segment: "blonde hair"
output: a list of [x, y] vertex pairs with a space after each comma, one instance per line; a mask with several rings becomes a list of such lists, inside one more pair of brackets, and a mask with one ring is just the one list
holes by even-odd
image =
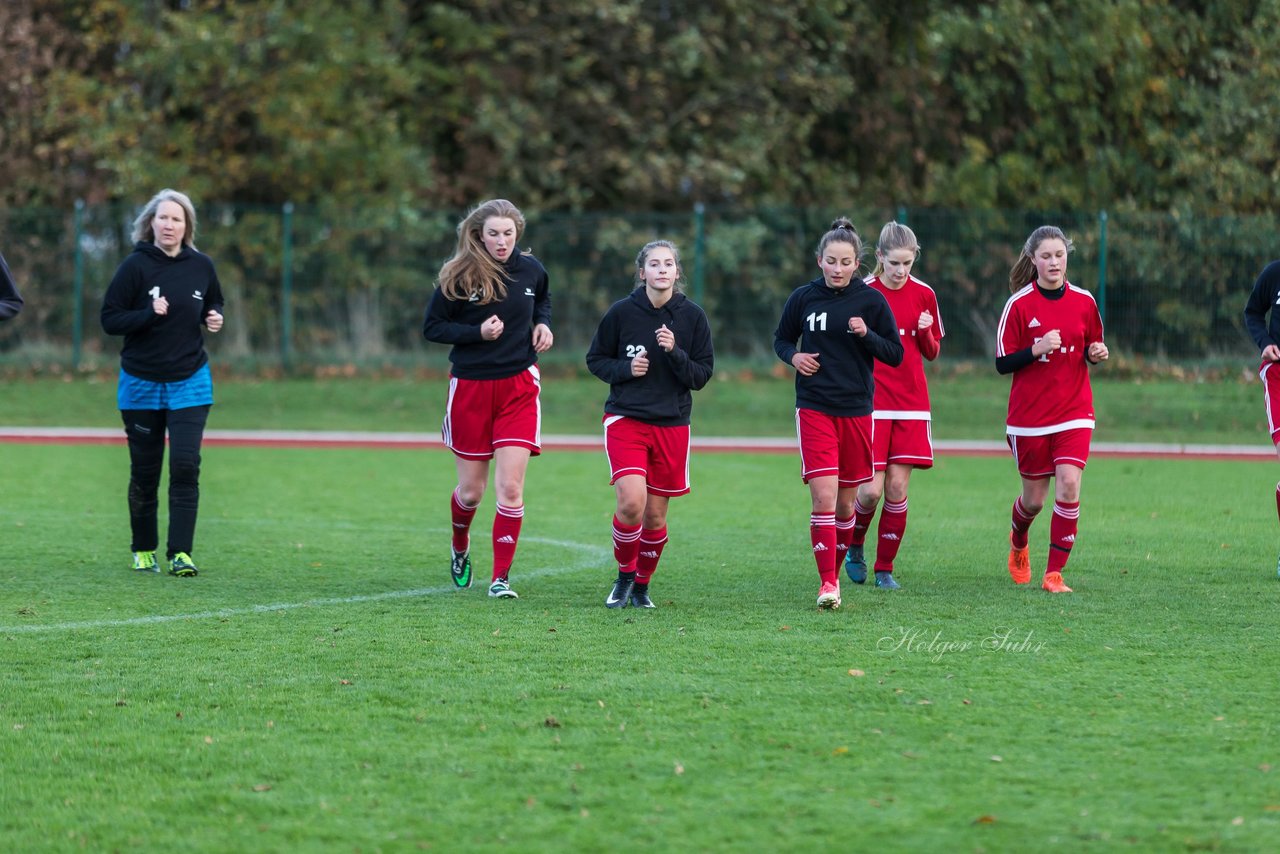
[[840, 242], [848, 243], [853, 246], [855, 256], [860, 264], [864, 249], [862, 240], [850, 220], [844, 217], [839, 217], [831, 223], [828, 231], [822, 237], [818, 245], [816, 254], [820, 261], [826, 249], [831, 243]]
[[517, 247], [525, 227], [525, 220], [518, 207], [504, 199], [491, 199], [473, 208], [457, 227], [458, 238], [454, 254], [442, 267], [438, 276], [438, 286], [449, 300], [469, 300], [476, 294], [479, 304], [487, 304], [505, 299], [507, 292], [507, 275], [503, 265], [490, 255], [483, 244], [482, 233], [485, 221], [492, 218], [504, 218], [512, 220], [515, 225]]
[[649, 242], [642, 247], [635, 260], [636, 269], [634, 282], [638, 286], [643, 284], [643, 270], [649, 254], [656, 248], [667, 248], [672, 252], [677, 268], [677, 281], [683, 277], [683, 268], [681, 263], [679, 250], [673, 242], [664, 239]]
[[148, 201], [133, 223], [132, 240], [136, 242], [154, 242], [154, 235], [152, 231], [152, 225], [159, 205], [164, 202], [173, 202], [183, 208], [186, 221], [182, 244], [195, 249], [194, 240], [197, 228], [196, 212], [190, 198], [185, 194], [167, 187], [159, 192]]
[[1034, 280], [1035, 276], [1034, 256], [1040, 245], [1047, 240], [1055, 239], [1063, 241], [1068, 255], [1075, 249], [1073, 243], [1059, 227], [1046, 225], [1036, 228], [1027, 239], [1018, 258], [1010, 272], [1009, 282], [1011, 292], [1016, 292]]
[[913, 251], [916, 259], [920, 254], [920, 248], [915, 234], [908, 226], [891, 220], [882, 227], [877, 244], [877, 261], [871, 276], [880, 276], [884, 271], [882, 257], [889, 252], [900, 249], [909, 249]]

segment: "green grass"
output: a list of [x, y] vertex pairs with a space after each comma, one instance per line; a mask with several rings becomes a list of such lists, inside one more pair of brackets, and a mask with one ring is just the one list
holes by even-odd
[[[532, 462], [512, 603], [447, 589], [447, 500], [454, 469], [445, 451], [206, 449], [196, 580], [129, 572], [123, 447], [0, 446], [0, 645], [0, 836], [8, 850], [813, 850], [1268, 850], [1280, 833], [1275, 552], [1274, 465], [1095, 459], [1085, 476], [1080, 537], [1066, 575], [1077, 593], [1059, 597], [1012, 587], [1004, 570], [1008, 508], [1018, 484], [1009, 460], [946, 457], [914, 479], [897, 594], [846, 585], [841, 611], [815, 611], [817, 584], [807, 537], [808, 502], [794, 455], [697, 454], [693, 462], [695, 492], [672, 503], [671, 539], [653, 587], [657, 611], [608, 611], [610, 490], [601, 454], [554, 452]], [[1033, 562], [1043, 565], [1047, 517], [1033, 527]], [[493, 514], [490, 494], [477, 517], [482, 542]], [[488, 577], [488, 546], [476, 547], [477, 576]], [[438, 385], [410, 387], [434, 399]]]
[[[223, 429], [294, 429], [438, 432], [445, 402], [445, 378], [358, 378], [271, 380], [219, 379], [215, 385], [216, 406], [209, 425]], [[1109, 379], [1104, 369], [1095, 374], [1094, 390], [1098, 424], [1095, 441], [1268, 445], [1261, 385], [1246, 372], [1237, 377], [1190, 383], [1171, 378]], [[694, 435], [794, 436], [794, 394], [792, 380], [726, 367], [695, 398]], [[49, 426], [117, 426], [114, 378], [67, 377], [0, 381], [0, 425]], [[985, 365], [961, 365], [931, 378], [935, 438], [1002, 440], [1009, 382]], [[543, 387], [544, 432], [555, 434], [597, 434], [607, 387], [595, 378], [561, 372], [547, 375]]]

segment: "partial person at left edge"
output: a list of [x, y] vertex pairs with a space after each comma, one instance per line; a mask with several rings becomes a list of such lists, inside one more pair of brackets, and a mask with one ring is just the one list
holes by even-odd
[[134, 570], [159, 573], [158, 490], [164, 459], [166, 432], [170, 450], [169, 473], [169, 525], [165, 558], [170, 575], [190, 578], [199, 574], [192, 557], [199, 498], [200, 450], [207, 418], [213, 401], [212, 382], [201, 329], [216, 333], [223, 327], [223, 297], [213, 261], [195, 248], [196, 212], [187, 194], [164, 188], [147, 203], [133, 223], [134, 249], [115, 272], [104, 298], [100, 321], [106, 334], [124, 336], [117, 398], [127, 437], [131, 463], [128, 496]]
[[23, 300], [17, 289], [16, 284], [2, 254], [0, 256], [0, 321], [12, 319], [19, 314], [23, 306]]
[[[1280, 359], [1280, 312], [1275, 309], [1280, 303], [1280, 259], [1268, 264], [1257, 277], [1244, 310], [1244, 320], [1247, 330], [1260, 351], [1259, 376], [1264, 386], [1264, 401], [1268, 422], [1269, 435], [1280, 457], [1280, 367], [1276, 367]], [[1278, 517], [1280, 515], [1280, 483], [1277, 482], [1275, 496]], [[1277, 562], [1277, 575], [1280, 576], [1280, 558]]]

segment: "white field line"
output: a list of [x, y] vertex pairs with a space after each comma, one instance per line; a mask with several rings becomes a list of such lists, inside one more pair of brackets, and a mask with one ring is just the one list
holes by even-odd
[[[151, 615], [125, 619], [78, 621], [49, 624], [16, 625], [0, 626], [0, 636], [8, 634], [29, 634], [152, 625], [182, 621], [224, 618], [280, 612], [305, 608], [337, 606], [411, 598], [462, 592], [451, 585], [343, 597], [312, 599], [303, 601], [252, 605], [179, 614]], [[575, 563], [518, 572], [517, 580], [558, 575], [600, 564], [612, 559], [612, 552], [600, 546], [535, 537], [524, 537], [523, 541], [540, 543], [575, 550], [582, 554]], [[471, 595], [486, 595], [486, 586], [478, 581], [473, 587]], [[199, 582], [178, 581], [177, 583], [199, 584]]]

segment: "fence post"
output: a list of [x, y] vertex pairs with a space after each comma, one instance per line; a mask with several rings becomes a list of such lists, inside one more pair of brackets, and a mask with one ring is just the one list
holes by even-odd
[[1106, 211], [1099, 211], [1099, 263], [1098, 272], [1097, 303], [1101, 320], [1105, 326], [1106, 316], [1105, 304], [1107, 255], [1107, 231], [1108, 215]]
[[292, 304], [292, 220], [294, 208], [292, 202], [286, 202], [282, 209], [282, 281], [281, 304], [281, 358], [283, 370], [288, 371], [291, 366]]
[[908, 225], [908, 212], [905, 205], [899, 205], [897, 209], [897, 222], [903, 225]]
[[73, 315], [72, 371], [77, 370], [81, 364], [83, 329], [83, 320], [84, 264], [82, 243], [83, 231], [83, 219], [85, 204], [83, 199], [77, 199], [74, 204], [74, 268], [73, 291], [74, 308]]
[[700, 305], [704, 302], [705, 271], [704, 257], [705, 253], [705, 206], [701, 201], [694, 206], [695, 222], [693, 280], [693, 300]]

